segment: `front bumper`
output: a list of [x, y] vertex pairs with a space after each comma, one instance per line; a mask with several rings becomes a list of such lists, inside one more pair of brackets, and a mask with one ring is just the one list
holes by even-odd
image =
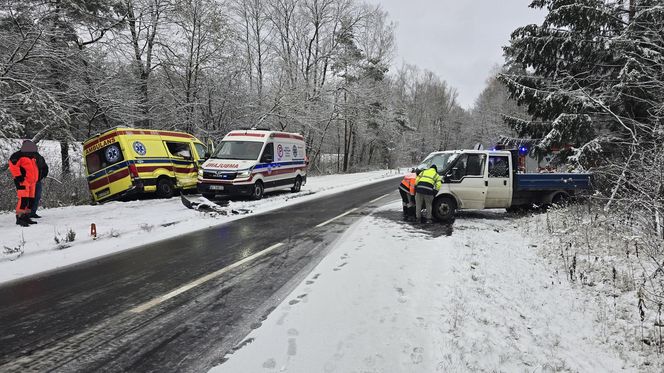
[[[204, 194], [227, 195], [251, 195], [253, 192], [253, 185], [249, 184], [242, 185], [224, 184], [216, 184], [200, 182], [197, 185], [197, 189], [198, 193]], [[223, 187], [223, 190], [217, 189], [212, 189], [212, 187]]]

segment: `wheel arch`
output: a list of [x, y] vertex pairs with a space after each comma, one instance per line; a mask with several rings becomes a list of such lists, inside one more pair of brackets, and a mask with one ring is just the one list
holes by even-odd
[[445, 197], [449, 198], [454, 202], [456, 210], [457, 208], [458, 210], [460, 205], [458, 200], [453, 194], [449, 193], [445, 192], [447, 193], [442, 193], [435, 196], [434, 201]]

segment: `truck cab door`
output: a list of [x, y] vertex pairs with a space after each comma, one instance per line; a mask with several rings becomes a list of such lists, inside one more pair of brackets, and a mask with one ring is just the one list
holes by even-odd
[[466, 153], [461, 155], [452, 168], [451, 172], [445, 176], [445, 183], [448, 183], [450, 191], [460, 202], [460, 208], [465, 209], [480, 209], [484, 208], [487, 187], [485, 181], [485, 174], [486, 154], [478, 154]]
[[511, 157], [504, 155], [489, 155], [488, 167], [487, 190], [485, 206], [487, 208], [507, 208], [511, 205], [512, 193], [512, 185], [510, 177], [511, 173], [511, 169], [510, 165]]

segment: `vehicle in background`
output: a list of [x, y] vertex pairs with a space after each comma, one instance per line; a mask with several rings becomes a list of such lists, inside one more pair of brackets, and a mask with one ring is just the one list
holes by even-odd
[[221, 142], [214, 153], [202, 166], [198, 174], [198, 192], [208, 199], [213, 198], [217, 195], [242, 195], [249, 196], [254, 199], [261, 199], [266, 192], [282, 189], [289, 189], [293, 192], [299, 192], [307, 177], [306, 146], [303, 136], [293, 133], [263, 130], [243, 130], [229, 132]]
[[461, 151], [433, 153], [428, 158], [431, 163], [436, 155], [444, 167], [438, 169], [443, 179], [443, 184], [433, 203], [433, 216], [440, 221], [451, 221], [458, 209], [495, 209], [502, 208], [510, 210], [538, 205], [560, 204], [575, 196], [579, 191], [591, 189], [591, 173], [518, 173], [516, 166], [518, 161], [518, 150], [508, 151], [465, 150]]
[[94, 202], [103, 202], [113, 199], [141, 193], [155, 193], [160, 197], [167, 198], [173, 196], [177, 190], [190, 190], [196, 188], [199, 165], [206, 159], [207, 147], [191, 134], [173, 131], [147, 130], [119, 127], [94, 136], [83, 143], [83, 151], [89, 188]]

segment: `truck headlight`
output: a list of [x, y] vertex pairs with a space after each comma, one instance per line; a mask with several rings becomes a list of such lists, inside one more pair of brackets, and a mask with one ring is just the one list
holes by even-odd
[[202, 178], [204, 174], [204, 173], [203, 169], [199, 169], [198, 172], [198, 177]]
[[237, 178], [247, 178], [251, 176], [251, 171], [242, 171], [237, 173]]

